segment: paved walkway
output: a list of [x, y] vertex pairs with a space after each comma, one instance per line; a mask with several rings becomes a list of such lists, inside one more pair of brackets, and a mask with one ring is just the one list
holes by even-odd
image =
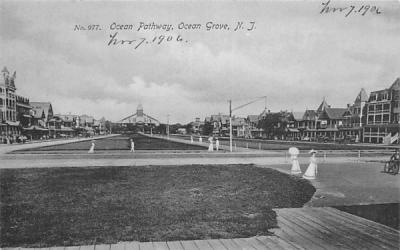
[[[362, 249], [398, 249], [399, 239], [399, 232], [376, 223], [329, 208], [318, 208], [329, 206], [380, 203], [399, 203], [400, 177], [381, 173], [383, 165], [380, 161], [386, 158], [364, 157], [360, 160], [356, 157], [334, 157], [320, 158], [318, 178], [310, 182], [316, 187], [317, 191], [311, 200], [301, 209], [294, 210], [288, 209], [277, 209], [279, 229], [274, 230], [275, 236], [264, 236], [242, 239], [220, 239], [216, 240], [194, 241], [156, 242], [143, 243], [135, 242], [105, 245], [50, 248], [59, 250], [112, 249], [228, 249]], [[56, 154], [5, 154], [13, 150], [26, 148], [33, 145], [6, 145], [0, 148], [0, 168], [53, 167], [121, 166], [166, 165], [210, 164], [255, 164], [260, 167], [273, 168], [289, 174], [291, 164], [285, 155], [275, 156], [264, 151], [245, 150], [233, 153], [227, 152], [188, 152], [184, 153], [172, 152], [139, 152], [132, 154], [128, 152], [99, 152], [94, 154], [80, 153]], [[60, 141], [51, 141], [37, 144], [33, 146], [44, 146], [65, 143]], [[308, 162], [307, 157], [302, 157], [299, 162], [304, 173]]]
[[[41, 248], [35, 248], [35, 250], [159, 250], [163, 249], [168, 250], [260, 250], [291, 249], [301, 249], [305, 250], [316, 249], [398, 249], [400, 241], [399, 235], [399, 231], [383, 225], [346, 213], [333, 208], [291, 208], [289, 209], [275, 209], [277, 216], [277, 228], [271, 230], [274, 234], [270, 236], [259, 236], [248, 238], [222, 239], [195, 240], [183, 241], [153, 242], [122, 242], [115, 244], [107, 244], [83, 246]], [[26, 248], [6, 248], [3, 250], [23, 250]]]

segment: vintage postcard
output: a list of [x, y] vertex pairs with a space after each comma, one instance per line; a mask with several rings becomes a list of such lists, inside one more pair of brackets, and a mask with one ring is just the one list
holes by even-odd
[[0, 1], [0, 248], [5, 249], [39, 248], [64, 249], [324, 249], [399, 249], [400, 90], [400, 2], [396, 0], [380, 1], [301, 0], [233, 1]]

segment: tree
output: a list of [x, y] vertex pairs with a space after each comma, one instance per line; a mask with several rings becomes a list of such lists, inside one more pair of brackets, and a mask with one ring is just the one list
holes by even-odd
[[286, 128], [291, 119], [293, 119], [293, 115], [288, 112], [283, 111], [279, 112], [273, 113], [268, 113], [264, 116], [262, 120], [260, 120], [258, 124], [258, 128], [260, 128], [264, 130], [268, 138], [272, 138], [276, 136], [280, 137], [281, 135], [285, 136], [287, 132]]
[[202, 134], [205, 135], [211, 135], [213, 131], [214, 127], [214, 125], [210, 122], [205, 122], [202, 130]]

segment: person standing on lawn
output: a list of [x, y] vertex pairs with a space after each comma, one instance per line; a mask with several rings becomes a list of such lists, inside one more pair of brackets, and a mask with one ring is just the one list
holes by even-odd
[[208, 139], [210, 144], [209, 145], [208, 151], [212, 152], [213, 150], [213, 138], [212, 137], [208, 137], [210, 138]]
[[220, 146], [218, 138], [216, 138], [216, 144], [215, 142], [216, 147], [216, 151], [220, 150], [219, 149], [219, 144]]
[[202, 137], [200, 135], [199, 140], [199, 142], [202, 143]]
[[91, 146], [88, 152], [89, 153], [94, 153], [95, 146], [95, 142], [96, 141], [92, 140]]
[[315, 179], [318, 171], [317, 168], [318, 168], [317, 166], [316, 151], [312, 149], [309, 153], [311, 154], [310, 161], [310, 163], [306, 171], [303, 176], [303, 178], [308, 179]]
[[192, 145], [193, 143], [193, 136], [191, 134], [190, 138]]
[[133, 139], [131, 137], [130, 142], [130, 152], [134, 152], [134, 148], [135, 148]]

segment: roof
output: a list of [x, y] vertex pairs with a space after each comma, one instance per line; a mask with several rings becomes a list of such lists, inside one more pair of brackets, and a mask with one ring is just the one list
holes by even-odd
[[317, 114], [315, 110], [306, 110], [303, 116], [303, 120], [315, 120], [317, 116]]
[[319, 107], [318, 106], [317, 113], [323, 112], [321, 111], [325, 110], [323, 109], [330, 108], [330, 104], [329, 106], [328, 103], [327, 104], [325, 97], [322, 102]]
[[298, 121], [301, 120], [303, 120], [304, 114], [304, 112], [292, 112], [293, 116], [294, 119]]
[[397, 78], [393, 84], [391, 85], [390, 89], [393, 90], [400, 90], [400, 78]]
[[329, 108], [325, 109], [325, 111], [326, 113], [330, 119], [339, 119], [343, 118], [344, 113], [349, 110], [346, 108]]
[[354, 103], [367, 102], [368, 100], [368, 96], [364, 88], [362, 88], [356, 98], [354, 102]]
[[258, 122], [259, 120], [259, 115], [248, 115], [247, 118], [248, 121], [254, 123]]
[[65, 115], [58, 114], [54, 116], [57, 116], [62, 120], [65, 122], [73, 122], [74, 118], [78, 116], [76, 115], [69, 115], [71, 114], [66, 115]]
[[37, 118], [42, 118], [42, 113], [44, 113], [46, 120], [48, 116], [50, 110], [52, 110], [51, 103], [49, 102], [30, 102], [31, 107], [32, 105], [32, 110], [36, 112], [35, 113], [34, 117]]
[[232, 126], [236, 126], [245, 125], [246, 123], [245, 118], [237, 117], [233, 119], [232, 120]]

